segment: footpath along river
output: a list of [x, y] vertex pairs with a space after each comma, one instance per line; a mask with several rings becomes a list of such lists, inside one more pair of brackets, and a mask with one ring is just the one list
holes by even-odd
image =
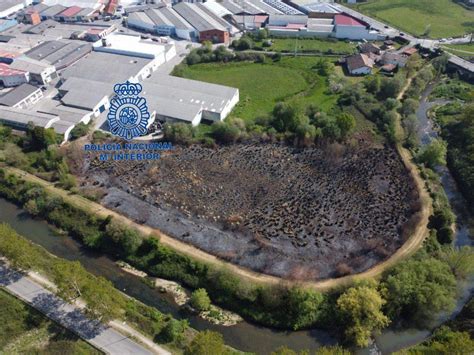
[[[153, 289], [144, 284], [139, 277], [132, 275], [121, 270], [111, 258], [89, 250], [69, 236], [57, 236], [47, 223], [32, 218], [24, 211], [12, 203], [0, 198], [0, 222], [8, 223], [19, 233], [33, 242], [42, 246], [56, 256], [70, 260], [78, 260], [86, 269], [94, 274], [102, 276], [110, 280], [119, 289], [148, 305], [153, 306], [165, 313], [169, 313], [178, 318], [189, 318], [191, 326], [199, 330], [209, 329], [218, 331], [223, 334], [226, 343], [240, 350], [251, 351], [260, 354], [268, 354], [279, 346], [285, 345], [296, 350], [307, 349], [313, 350], [324, 344], [334, 344], [335, 340], [326, 332], [317, 330], [301, 331], [280, 331], [254, 325], [245, 321], [233, 326], [227, 327], [214, 325], [200, 318], [182, 313], [177, 305], [170, 296]], [[430, 333], [430, 329], [410, 329], [401, 331], [389, 328], [376, 338], [375, 346], [357, 351], [358, 354], [368, 354], [377, 351], [387, 354], [418, 343], [424, 340]], [[456, 246], [473, 245], [473, 241], [469, 238], [467, 224], [469, 216], [463, 199], [448, 169], [441, 169], [442, 183], [453, 207], [457, 217]], [[431, 138], [437, 135], [436, 131], [427, 116], [427, 112], [433, 105], [445, 103], [440, 101], [435, 103], [427, 101], [433, 87], [429, 86], [425, 91], [417, 115], [420, 124], [419, 133], [422, 144], [428, 143]], [[455, 309], [451, 314], [443, 315], [429, 328], [437, 326], [447, 319], [455, 316], [470, 297], [474, 290], [474, 281], [471, 280], [462, 285], [460, 295]]]

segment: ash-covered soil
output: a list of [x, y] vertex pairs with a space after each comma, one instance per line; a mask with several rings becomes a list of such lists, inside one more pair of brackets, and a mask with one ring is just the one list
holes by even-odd
[[260, 272], [288, 278], [305, 280], [327, 278], [365, 270], [390, 255], [403, 243], [410, 219], [419, 210], [418, 195], [406, 169], [394, 149], [361, 142], [355, 146], [333, 145], [323, 148], [298, 149], [276, 144], [242, 144], [211, 149], [200, 146], [185, 148], [178, 147], [155, 162], [136, 162], [132, 161], [102, 162], [93, 157], [82, 169], [82, 189], [101, 195], [101, 203], [141, 223], [155, 227], [167, 234], [234, 263]]

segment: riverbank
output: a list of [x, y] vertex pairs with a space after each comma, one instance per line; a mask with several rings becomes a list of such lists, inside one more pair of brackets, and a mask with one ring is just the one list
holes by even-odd
[[[257, 284], [278, 286], [283, 280], [286, 284], [288, 281], [272, 276], [255, 272], [224, 261], [212, 255], [202, 251], [188, 244], [179, 241], [164, 234], [157, 229], [137, 223], [116, 212], [90, 200], [58, 188], [52, 183], [46, 181], [36, 176], [12, 167], [4, 166], [5, 171], [29, 182], [37, 184], [43, 187], [54, 196], [60, 197], [67, 203], [88, 213], [92, 213], [101, 218], [112, 218], [139, 231], [144, 236], [151, 235], [157, 237], [162, 244], [198, 261], [221, 269], [225, 269], [246, 281]], [[359, 274], [317, 281], [300, 281], [297, 285], [319, 291], [324, 291], [343, 286], [348, 286], [357, 281], [371, 279], [380, 275], [399, 261], [411, 255], [418, 250], [427, 234], [428, 217], [431, 212], [430, 200], [418, 171], [416, 167], [411, 160], [411, 154], [401, 146], [397, 148], [405, 165], [416, 183], [422, 202], [421, 218], [410, 237], [398, 250], [387, 259], [371, 268]]]
[[117, 265], [124, 271], [141, 278], [146, 278], [146, 283], [150, 283], [152, 287], [156, 287], [160, 292], [171, 294], [174, 300], [179, 307], [187, 306], [192, 311], [197, 313], [199, 317], [208, 321], [213, 324], [219, 325], [227, 327], [235, 325], [244, 320], [238, 314], [225, 310], [217, 306], [211, 304], [209, 311], [198, 312], [192, 309], [192, 308], [189, 304], [191, 298], [188, 293], [179, 283], [159, 278], [151, 277], [146, 273], [135, 268], [123, 261], [118, 261]]

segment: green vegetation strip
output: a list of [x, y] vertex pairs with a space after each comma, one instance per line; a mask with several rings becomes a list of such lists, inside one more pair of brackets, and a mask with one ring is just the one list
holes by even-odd
[[396, 27], [409, 33], [419, 36], [426, 35], [432, 38], [441, 38], [461, 36], [472, 31], [474, 24], [474, 11], [470, 11], [450, 0], [371, 0], [370, 1], [356, 5], [356, 9], [370, 16], [375, 17]]
[[93, 355], [101, 354], [101, 352], [95, 349], [72, 333], [49, 320], [40, 313], [26, 304], [4, 291], [0, 289], [0, 353], [5, 354], [70, 354]]

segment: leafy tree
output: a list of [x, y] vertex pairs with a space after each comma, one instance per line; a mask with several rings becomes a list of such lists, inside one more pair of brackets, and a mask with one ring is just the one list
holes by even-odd
[[355, 118], [351, 114], [347, 113], [344, 112], [336, 116], [336, 123], [339, 128], [341, 135], [342, 138], [344, 138], [355, 128], [356, 124]]
[[437, 230], [437, 235], [438, 241], [442, 244], [450, 244], [453, 240], [453, 232], [451, 228], [452, 225], [455, 221], [455, 216], [449, 207], [438, 207], [434, 209], [434, 213], [430, 218], [430, 228], [433, 228]]
[[172, 124], [166, 123], [163, 128], [165, 139], [173, 143], [185, 145], [191, 144], [193, 137], [193, 129], [191, 125], [183, 123], [178, 123]]
[[367, 76], [364, 82], [364, 85], [367, 91], [375, 95], [380, 91], [381, 87], [381, 77], [378, 75], [370, 75], [372, 76]]
[[199, 311], [208, 311], [211, 305], [211, 301], [208, 295], [206, 290], [202, 288], [195, 290], [192, 294], [190, 301], [192, 307]]
[[387, 302], [387, 313], [391, 319], [396, 319], [402, 317], [407, 320], [419, 323], [423, 323], [430, 320], [441, 311], [448, 310], [453, 306], [456, 292], [456, 280], [448, 265], [444, 262], [433, 258], [428, 258], [423, 260], [417, 260], [413, 259], [401, 263], [388, 272], [382, 285]]
[[411, 98], [407, 98], [407, 99], [403, 101], [402, 106], [400, 110], [400, 113], [404, 116], [408, 116], [415, 113], [417, 111], [419, 104], [420, 103], [416, 100]]
[[429, 340], [408, 350], [408, 354], [438, 354], [449, 355], [454, 354], [459, 355], [470, 354], [474, 353], [474, 341], [470, 336], [468, 332], [453, 331], [448, 326], [442, 326], [437, 329]]
[[185, 355], [222, 355], [230, 353], [226, 350], [222, 334], [208, 330], [199, 332], [194, 338], [185, 351]]
[[5, 223], [0, 224], [0, 254], [8, 259], [13, 266], [20, 269], [29, 270], [39, 257], [28, 241], [19, 238], [18, 233]]
[[443, 73], [447, 70], [446, 69], [449, 59], [449, 55], [447, 53], [443, 53], [442, 55], [434, 59], [432, 62], [433, 67], [435, 68], [438, 74]]
[[405, 140], [406, 144], [409, 148], [413, 148], [418, 146], [419, 144], [418, 127], [418, 120], [416, 116], [412, 114], [409, 114], [403, 121], [404, 128], [405, 134]]
[[189, 65], [193, 65], [197, 64], [201, 62], [201, 57], [200, 55], [193, 51], [186, 56], [186, 63]]
[[287, 303], [286, 314], [289, 320], [288, 324], [292, 324], [293, 329], [295, 330], [314, 325], [317, 320], [321, 317], [321, 306], [324, 302], [324, 298], [322, 294], [309, 290], [296, 287], [288, 289], [286, 305]]
[[86, 313], [93, 318], [99, 319], [101, 322], [106, 323], [121, 316], [124, 305], [119, 301], [124, 299], [117, 296], [117, 292], [113, 287], [111, 282], [102, 277], [98, 277], [93, 280], [89, 280], [84, 286], [81, 297], [86, 301]]
[[35, 216], [39, 215], [40, 211], [35, 200], [33, 199], [26, 201], [26, 203], [23, 207], [30, 215]]
[[291, 132], [295, 132], [295, 131], [301, 122], [302, 116], [298, 110], [295, 106], [280, 102], [276, 104], [272, 112], [272, 117], [271, 125], [279, 132], [283, 132], [287, 131]]
[[234, 40], [232, 43], [232, 47], [240, 51], [247, 50], [253, 48], [254, 43], [253, 43], [252, 39], [246, 36], [245, 36], [238, 40]]
[[115, 244], [121, 248], [125, 256], [133, 255], [137, 250], [141, 244], [142, 240], [139, 234], [136, 230], [130, 228], [118, 222], [112, 220], [106, 227], [106, 234]]
[[88, 134], [90, 130], [90, 126], [82, 122], [81, 122], [74, 126], [70, 133], [70, 139], [73, 140], [74, 140], [87, 135]]
[[446, 143], [440, 139], [433, 139], [428, 145], [424, 146], [420, 153], [418, 155], [418, 161], [424, 164], [428, 167], [432, 169], [436, 168], [437, 166], [441, 166], [446, 165], [446, 161], [447, 147]]
[[451, 269], [452, 273], [458, 277], [463, 279], [468, 277], [474, 273], [474, 252], [473, 248], [468, 246], [464, 246], [459, 249], [452, 248], [445, 248], [441, 254], [441, 258], [448, 264]]
[[28, 161], [27, 157], [17, 145], [12, 143], [6, 143], [4, 148], [3, 150], [8, 153], [3, 155], [5, 155], [5, 162], [9, 165], [14, 166], [20, 168], [27, 166], [28, 162]]
[[31, 151], [39, 151], [45, 149], [50, 145], [57, 143], [57, 137], [54, 129], [50, 128], [46, 129], [41, 127], [34, 126], [33, 124], [29, 124], [27, 128], [27, 133], [24, 142], [25, 148]]
[[316, 69], [319, 75], [324, 76], [328, 76], [334, 72], [334, 66], [329, 60], [322, 58], [317, 62], [317, 63], [314, 68]]
[[68, 262], [64, 261], [59, 261], [54, 265], [53, 272], [53, 280], [58, 289], [60, 297], [68, 301], [74, 300], [81, 296], [84, 286], [89, 282], [89, 276], [79, 261]]
[[217, 142], [225, 144], [234, 143], [238, 140], [241, 134], [241, 130], [235, 125], [229, 122], [224, 122], [221, 121], [213, 123], [212, 128], [211, 135]]
[[397, 78], [383, 78], [381, 81], [379, 95], [381, 99], [394, 98], [396, 98], [402, 87], [402, 85], [401, 81]]
[[188, 328], [188, 324], [187, 320], [183, 320], [179, 321], [174, 319], [170, 319], [163, 330], [161, 334], [163, 337], [165, 341], [170, 342], [175, 342], [173, 341], [179, 342], [183, 340], [184, 336], [184, 331]]
[[363, 347], [367, 346], [370, 338], [373, 333], [379, 331], [388, 325], [390, 321], [382, 312], [382, 307], [386, 302], [375, 288], [367, 286], [360, 286], [350, 288], [339, 297], [337, 301], [337, 309], [340, 316], [346, 327], [345, 332], [347, 339], [353, 342], [359, 347]]

